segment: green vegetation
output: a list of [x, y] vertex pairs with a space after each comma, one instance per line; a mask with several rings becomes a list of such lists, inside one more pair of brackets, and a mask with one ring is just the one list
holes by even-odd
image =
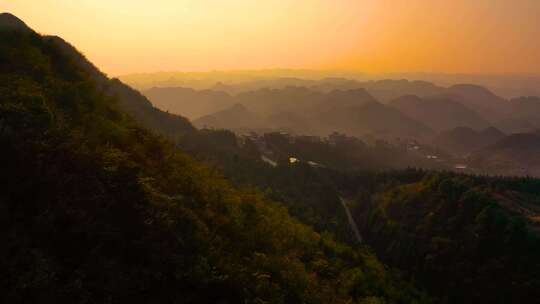
[[446, 173], [417, 173], [416, 178], [399, 182], [399, 178], [386, 178], [389, 182], [376, 185], [363, 184], [357, 190], [358, 201], [354, 213], [368, 242], [385, 262], [406, 271], [435, 295], [446, 298], [452, 303], [529, 303], [540, 296], [540, 264], [538, 260], [540, 253], [540, 223], [537, 218], [540, 210], [540, 180], [525, 178], [485, 178]]
[[185, 135], [192, 127], [184, 120], [136, 103], [146, 100], [116, 81], [108, 81], [58, 39], [42, 37], [32, 33], [0, 30], [0, 160], [3, 165], [0, 177], [0, 235], [4, 242], [0, 249], [0, 300], [5, 303], [297, 303], [416, 303], [428, 301], [410, 285], [398, 280], [367, 250], [353, 248], [335, 241], [330, 233], [318, 233], [291, 217], [283, 206], [252, 190], [237, 190], [219, 173], [179, 151], [168, 141], [141, 127], [131, 116], [170, 137]]

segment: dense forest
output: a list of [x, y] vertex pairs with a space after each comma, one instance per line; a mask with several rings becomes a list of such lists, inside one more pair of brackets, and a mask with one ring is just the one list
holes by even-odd
[[[344, 171], [337, 166], [317, 167], [304, 162], [290, 163], [284, 159], [274, 167], [258, 160], [249, 144], [239, 148], [232, 132], [203, 130], [198, 142], [192, 138], [189, 142], [203, 149], [196, 152], [221, 167], [229, 178], [240, 184], [258, 186], [287, 205], [292, 215], [319, 230], [329, 230], [344, 242], [355, 243], [343, 211], [339, 205], [339, 198], [343, 197], [352, 202], [351, 209], [365, 241], [384, 262], [405, 272], [410, 280], [417, 282], [440, 301], [451, 303], [495, 303], [526, 302], [538, 296], [540, 264], [537, 259], [540, 254], [540, 179], [527, 178], [474, 176], [447, 172], [436, 172], [413, 169], [397, 170], [362, 170]], [[225, 133], [231, 138], [225, 146], [216, 138], [224, 138]], [[290, 146], [282, 140], [285, 156]], [[214, 149], [208, 149], [204, 142], [213, 144]], [[326, 153], [326, 157], [331, 157], [333, 153]]]
[[[274, 132], [250, 138], [225, 130], [197, 129], [184, 117], [157, 110], [143, 95], [116, 79], [109, 79], [63, 39], [36, 34], [13, 16], [4, 14], [0, 17], [0, 160], [4, 167], [0, 176], [0, 233], [5, 243], [0, 248], [0, 301], [8, 303], [44, 302], [53, 303], [371, 303], [534, 303], [540, 294], [540, 180], [532, 178], [486, 177], [405, 167], [418, 163], [382, 141], [370, 146], [355, 138], [337, 134], [331, 143], [308, 137], [297, 137]], [[357, 244], [340, 201], [346, 199], [365, 242]]]
[[540, 180], [527, 178], [497, 178], [475, 177], [450, 173], [421, 172], [412, 170], [408, 176], [403, 174], [357, 175], [351, 183], [356, 190], [353, 212], [363, 235], [382, 260], [409, 273], [413, 277], [435, 295], [446, 297], [452, 303], [527, 303], [539, 297], [540, 283], [538, 276], [540, 269], [538, 258], [540, 254], [540, 222], [538, 216], [540, 209]]
[[[21, 25], [4, 27], [0, 32], [0, 79], [0, 158], [4, 167], [0, 176], [0, 227], [4, 245], [0, 248], [1, 294], [2, 302], [11, 303], [96, 303], [243, 303], [418, 303], [427, 301], [425, 296], [390, 272], [369, 251], [337, 242], [330, 233], [320, 233], [292, 218], [280, 203], [272, 201], [256, 190], [239, 189], [231, 185], [220, 173], [176, 149], [170, 141], [142, 127], [141, 122], [171, 137], [173, 128], [164, 120], [151, 118], [167, 114], [150, 108], [144, 113], [141, 104], [132, 104], [126, 109], [127, 101], [139, 102], [141, 97], [127, 87], [124, 91], [113, 90], [118, 81], [109, 81], [92, 70], [85, 60], [57, 38], [41, 36]], [[171, 116], [171, 122], [184, 131], [191, 129], [184, 119]]]

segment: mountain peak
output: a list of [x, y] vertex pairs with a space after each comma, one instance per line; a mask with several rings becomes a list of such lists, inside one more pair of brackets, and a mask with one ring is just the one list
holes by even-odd
[[28, 31], [32, 31], [24, 22], [17, 17], [12, 14], [8, 13], [0, 13], [0, 30], [9, 30]]
[[457, 84], [448, 88], [449, 91], [454, 93], [463, 94], [473, 94], [477, 96], [482, 96], [495, 97], [496, 95], [487, 88], [479, 85], [471, 84]]

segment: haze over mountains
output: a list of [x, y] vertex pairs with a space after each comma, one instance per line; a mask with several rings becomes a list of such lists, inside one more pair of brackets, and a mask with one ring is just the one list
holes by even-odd
[[[419, 142], [429, 149], [438, 149], [456, 158], [451, 161], [460, 166], [464, 165], [478, 173], [486, 173], [487, 165], [478, 163], [478, 158], [464, 158], [472, 153], [476, 153], [509, 135], [534, 132], [540, 129], [540, 98], [533, 96], [506, 99], [495, 94], [485, 87], [473, 84], [460, 84], [444, 87], [425, 81], [392, 80], [364, 81], [342, 78], [325, 78], [317, 80], [313, 78], [279, 77], [227, 84], [218, 82], [209, 89], [173, 87], [154, 87], [144, 92], [156, 107], [178, 114], [187, 116], [199, 128], [227, 129], [245, 134], [254, 131], [259, 133], [280, 131], [300, 135], [313, 135], [325, 137], [334, 132], [355, 136], [364, 140], [379, 139], [394, 143], [406, 140]], [[520, 175], [536, 174], [536, 165], [529, 169], [520, 169]], [[496, 167], [503, 168], [518, 166], [515, 161], [509, 160]], [[496, 174], [505, 173], [505, 169], [490, 171]], [[245, 78], [250, 74], [245, 71], [241, 76]], [[501, 161], [487, 157], [493, 162]], [[514, 147], [518, 150], [527, 147]], [[528, 152], [514, 151], [519, 154]]]
[[[226, 91], [230, 93], [235, 93], [263, 88], [280, 88], [291, 85], [310, 86], [322, 79], [326, 78], [326, 82], [341, 82], [342, 88], [349, 88], [354, 87], [356, 82], [364, 82], [366, 86], [370, 83], [376, 84], [379, 79], [395, 79], [415, 81], [418, 87], [424, 87], [425, 91], [431, 95], [437, 94], [440, 87], [448, 87], [458, 84], [474, 84], [489, 88], [498, 95], [508, 99], [524, 96], [540, 96], [540, 75], [492, 75], [468, 74], [402, 73], [372, 74], [355, 71], [329, 71], [282, 69], [273, 70], [253, 70], [198, 72], [168, 72], [122, 75], [118, 77], [125, 82], [143, 91], [155, 87], [189, 87], [197, 89], [213, 89]], [[398, 97], [390, 92], [388, 100], [394, 99]], [[419, 94], [417, 89], [415, 93], [411, 92], [408, 94]]]
[[478, 85], [437, 86], [426, 82], [390, 80], [363, 83], [347, 79], [275, 80], [290, 85], [233, 91], [219, 90], [175, 87], [153, 88], [143, 94], [118, 80], [108, 78], [73, 46], [58, 36], [41, 36], [16, 17], [3, 12], [0, 19], [0, 159], [3, 166], [0, 176], [0, 274], [0, 303], [338, 303], [413, 303], [535, 303], [540, 295], [540, 179], [528, 176], [540, 176], [540, 131], [536, 129], [540, 98], [528, 97], [507, 100]]

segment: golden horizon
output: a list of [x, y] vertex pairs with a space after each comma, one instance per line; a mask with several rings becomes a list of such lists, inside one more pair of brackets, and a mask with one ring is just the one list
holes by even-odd
[[2, 10], [16, 15], [38, 32], [61, 36], [75, 46], [108, 75], [117, 75], [174, 71], [202, 72], [219, 71], [284, 69], [347, 71], [381, 74], [397, 73], [488, 74], [540, 74], [540, 16], [540, 2], [532, 0], [453, 1], [443, 3], [426, 0], [364, 1], [345, 0], [338, 2], [326, 0], [269, 0], [262, 2], [242, 0], [221, 1], [159, 0], [155, 1], [45, 0], [30, 4], [23, 0], [15, 0], [2, 4]]

